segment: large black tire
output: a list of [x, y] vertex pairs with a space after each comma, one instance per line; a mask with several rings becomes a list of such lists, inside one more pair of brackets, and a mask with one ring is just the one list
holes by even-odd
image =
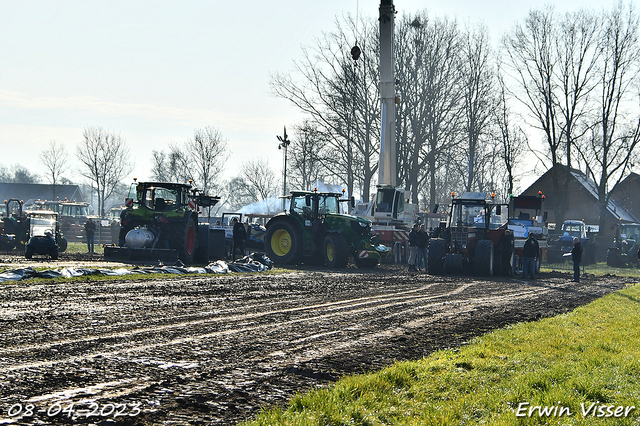
[[179, 223], [174, 225], [173, 234], [173, 248], [177, 249], [179, 258], [184, 264], [192, 264], [197, 245], [197, 235], [196, 226], [193, 218], [189, 218], [184, 224]]
[[494, 246], [492, 240], [479, 240], [476, 244], [473, 260], [473, 267], [474, 275], [479, 276], [484, 276], [489, 277], [493, 275], [493, 266]]
[[341, 234], [329, 234], [324, 238], [323, 245], [323, 256], [324, 256], [326, 265], [331, 268], [342, 268], [346, 267], [348, 263], [349, 253], [347, 243], [343, 235]]
[[25, 258], [31, 260], [33, 256], [33, 251], [30, 247], [26, 247], [25, 250]]
[[617, 248], [609, 248], [607, 254], [607, 265], [611, 267], [617, 267], [621, 264], [620, 257], [620, 250]]
[[440, 238], [430, 238], [428, 246], [428, 273], [434, 275], [440, 275], [444, 273], [445, 267], [444, 263], [445, 249], [445, 240]]
[[50, 252], [50, 258], [53, 260], [57, 260], [58, 258], [58, 249], [57, 247], [53, 247]]
[[68, 242], [66, 238], [64, 237], [60, 237], [57, 243], [58, 245], [59, 252], [65, 252], [68, 246]]
[[269, 227], [265, 235], [265, 250], [269, 258], [276, 264], [295, 264], [301, 261], [303, 250], [303, 242], [300, 229], [294, 224], [284, 220], [280, 220]]

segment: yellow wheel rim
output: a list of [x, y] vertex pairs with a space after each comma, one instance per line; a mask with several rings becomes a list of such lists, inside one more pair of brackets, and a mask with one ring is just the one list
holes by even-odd
[[328, 243], [326, 249], [326, 253], [328, 261], [333, 262], [334, 260], [334, 248], [332, 243]]
[[271, 239], [271, 246], [273, 253], [280, 257], [287, 255], [291, 249], [291, 236], [285, 229], [280, 229], [275, 231]]

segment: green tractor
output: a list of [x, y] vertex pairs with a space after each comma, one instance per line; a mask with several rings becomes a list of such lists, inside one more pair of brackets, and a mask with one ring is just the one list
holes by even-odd
[[296, 264], [302, 262], [313, 264], [325, 264], [332, 268], [344, 268], [352, 255], [357, 267], [375, 267], [382, 258], [387, 256], [389, 252], [387, 248], [378, 244], [375, 237], [371, 232], [371, 220], [340, 213], [340, 206], [342, 193], [310, 191], [292, 191], [289, 197], [290, 209], [275, 216], [266, 224], [265, 247], [268, 256], [277, 264]]
[[613, 246], [608, 249], [607, 256], [607, 265], [613, 267], [623, 267], [639, 265], [638, 252], [640, 245], [640, 224], [636, 223], [615, 224], [616, 234], [613, 240]]
[[[219, 201], [219, 197], [208, 196], [190, 184], [155, 182], [134, 182], [131, 186], [129, 194], [125, 201], [126, 209], [121, 211], [118, 245], [105, 246], [105, 260], [168, 260], [179, 259], [186, 264], [192, 264], [199, 251], [207, 255], [208, 224], [199, 226], [198, 217], [199, 207], [213, 206]], [[206, 237], [204, 241], [199, 237]]]

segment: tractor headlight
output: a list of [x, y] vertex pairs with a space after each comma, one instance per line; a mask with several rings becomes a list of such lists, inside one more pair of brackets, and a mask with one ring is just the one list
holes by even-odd
[[369, 225], [365, 222], [358, 222], [361, 227], [365, 228]]

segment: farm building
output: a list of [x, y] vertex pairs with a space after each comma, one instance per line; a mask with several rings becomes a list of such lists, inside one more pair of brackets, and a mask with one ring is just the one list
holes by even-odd
[[27, 203], [37, 200], [55, 200], [57, 199], [80, 202], [84, 202], [85, 200], [79, 186], [77, 185], [59, 185], [43, 184], [11, 183], [0, 183], [0, 202], [4, 202], [4, 200], [14, 198], [22, 200]]
[[[545, 195], [544, 210], [547, 215], [547, 222], [555, 225], [559, 228], [565, 220], [583, 220], [594, 232], [598, 248], [597, 261], [604, 261], [606, 257], [606, 252], [615, 235], [614, 224], [620, 222], [638, 222], [637, 217], [625, 208], [623, 195], [627, 193], [622, 188], [631, 188], [633, 180], [613, 194], [605, 210], [604, 227], [600, 227], [600, 207], [598, 199], [598, 191], [595, 183], [582, 172], [562, 165], [556, 165], [540, 177], [537, 181], [524, 191], [521, 195], [537, 195], [540, 190]], [[635, 199], [635, 211], [638, 212], [640, 205], [640, 201]], [[636, 175], [635, 182], [636, 188], [640, 183], [640, 176]], [[629, 198], [626, 205], [630, 208], [634, 206]]]

